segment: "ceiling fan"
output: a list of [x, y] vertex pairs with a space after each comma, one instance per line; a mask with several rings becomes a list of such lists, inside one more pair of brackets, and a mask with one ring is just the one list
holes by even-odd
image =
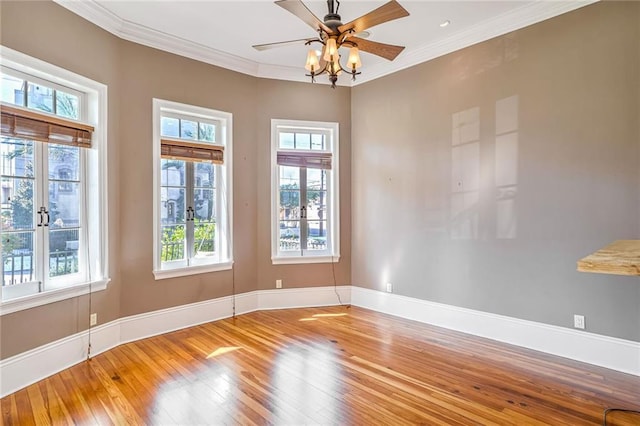
[[[340, 0], [327, 0], [328, 13], [322, 21], [311, 12], [301, 0], [279, 0], [274, 3], [289, 11], [310, 26], [318, 33], [317, 37], [256, 45], [252, 46], [259, 51], [304, 42], [305, 46], [314, 43], [319, 43], [323, 46], [320, 58], [314, 49], [309, 51], [305, 67], [311, 74], [306, 74], [314, 82], [316, 76], [326, 73], [334, 89], [339, 74], [343, 72], [351, 74], [353, 81], [360, 72], [356, 71], [361, 65], [359, 50], [364, 51], [392, 61], [401, 53], [404, 47], [371, 41], [361, 37], [367, 28], [410, 15], [396, 0], [392, 0], [380, 7], [345, 24], [342, 23], [339, 13]], [[341, 65], [339, 50], [343, 46], [350, 48], [346, 69]]]

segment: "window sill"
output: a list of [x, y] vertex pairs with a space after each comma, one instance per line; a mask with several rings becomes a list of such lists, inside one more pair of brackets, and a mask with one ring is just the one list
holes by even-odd
[[155, 280], [159, 280], [178, 277], [200, 274], [204, 273], [228, 270], [232, 269], [233, 265], [233, 261], [228, 261], [214, 264], [200, 265], [162, 270], [154, 270], [153, 272]]
[[341, 255], [336, 255], [332, 256], [328, 255], [323, 255], [319, 256], [282, 256], [272, 257], [272, 265], [291, 264], [299, 264], [322, 263], [338, 263]]
[[64, 300], [106, 289], [110, 279], [104, 279], [88, 283], [79, 284], [60, 289], [52, 290], [41, 293], [16, 298], [0, 302], [0, 316]]

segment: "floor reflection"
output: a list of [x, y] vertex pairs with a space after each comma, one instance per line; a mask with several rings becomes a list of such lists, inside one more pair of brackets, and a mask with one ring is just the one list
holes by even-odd
[[193, 382], [178, 381], [166, 383], [159, 387], [152, 409], [151, 424], [158, 425], [179, 424], [184, 425], [207, 424], [227, 424], [231, 418], [231, 409], [211, 410], [212, 403], [217, 407], [232, 407], [236, 404], [232, 389], [237, 385], [234, 371], [219, 371], [214, 373], [209, 372]]
[[[298, 409], [293, 413], [287, 410], [287, 407], [280, 404], [276, 405], [275, 417], [286, 419], [296, 424], [312, 422], [317, 423], [330, 424], [343, 423], [342, 405], [334, 396], [342, 394], [340, 377], [342, 373], [342, 367], [335, 350], [335, 345], [331, 342], [310, 342], [304, 350], [299, 347], [292, 347], [282, 350], [275, 359], [272, 374], [276, 400], [293, 402]], [[301, 418], [301, 412], [308, 413], [309, 418]]]
[[[344, 423], [348, 416], [343, 410], [343, 402], [339, 397], [343, 392], [341, 381], [342, 372], [341, 353], [338, 341], [320, 337], [322, 323], [338, 321], [349, 315], [345, 312], [315, 312], [306, 317], [291, 320], [305, 328], [305, 332], [291, 337], [289, 344], [272, 344], [273, 335], [281, 333], [277, 326], [256, 324], [250, 327], [250, 338], [237, 327], [229, 325], [219, 333], [213, 333], [205, 339], [189, 338], [182, 342], [187, 348], [180, 351], [187, 358], [192, 359], [186, 366], [178, 367], [182, 380], [172, 380], [165, 377], [166, 381], [157, 387], [158, 391], [149, 412], [150, 424], [260, 424], [264, 423], [291, 424], [333, 424]], [[307, 326], [301, 325], [308, 321], [313, 321]], [[174, 363], [170, 359], [168, 368]]]

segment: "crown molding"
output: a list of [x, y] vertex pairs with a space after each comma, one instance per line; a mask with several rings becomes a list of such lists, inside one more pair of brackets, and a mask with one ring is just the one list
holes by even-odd
[[190, 41], [122, 19], [106, 9], [94, 0], [54, 0], [54, 2], [116, 36], [122, 39], [178, 55], [249, 75], [258, 76], [258, 63]]
[[[280, 66], [260, 63], [233, 55], [122, 19], [106, 9], [94, 0], [53, 0], [54, 2], [122, 39], [238, 72], [257, 77], [292, 81], [309, 82], [309, 78], [297, 67]], [[359, 85], [481, 42], [586, 6], [600, 0], [572, 0], [570, 1], [539, 1], [525, 5], [474, 26], [466, 30], [406, 52], [392, 62], [380, 63], [367, 68], [355, 83], [348, 79], [341, 79], [338, 85], [349, 87]], [[320, 84], [328, 84], [321, 76], [316, 81]]]
[[115, 14], [104, 8], [94, 1], [92, 0], [85, 1], [63, 0], [54, 0], [54, 2], [94, 24], [113, 34], [118, 36], [124, 21]]

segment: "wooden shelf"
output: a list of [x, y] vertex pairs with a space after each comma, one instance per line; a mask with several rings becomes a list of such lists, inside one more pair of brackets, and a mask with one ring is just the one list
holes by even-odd
[[628, 275], [640, 276], [640, 240], [618, 240], [601, 249], [590, 255], [585, 257], [577, 262], [577, 270], [582, 272], [603, 273], [607, 274]]

